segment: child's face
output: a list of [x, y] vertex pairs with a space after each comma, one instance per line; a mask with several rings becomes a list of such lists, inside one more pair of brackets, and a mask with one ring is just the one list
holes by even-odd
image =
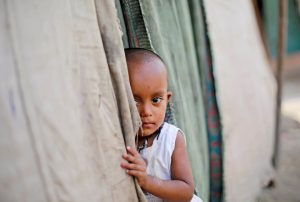
[[162, 62], [156, 60], [144, 63], [133, 61], [128, 61], [130, 82], [132, 90], [142, 122], [143, 133], [142, 136], [147, 136], [152, 134], [160, 127], [164, 120], [167, 104], [171, 96], [171, 92], [167, 92], [167, 74]]

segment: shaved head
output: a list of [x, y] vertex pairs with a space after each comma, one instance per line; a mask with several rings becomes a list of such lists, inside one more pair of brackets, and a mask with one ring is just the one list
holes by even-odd
[[134, 76], [139, 75], [143, 76], [158, 75], [162, 76], [167, 84], [167, 72], [165, 64], [161, 58], [160, 56], [149, 50], [141, 48], [127, 48], [129, 49], [125, 49], [125, 53], [128, 69], [130, 79]]
[[126, 51], [125, 52], [126, 60], [128, 61], [135, 60], [141, 62], [150, 62], [154, 60], [158, 60], [165, 65], [165, 64], [161, 57], [155, 53], [149, 50], [141, 48], [128, 48], [124, 50]]

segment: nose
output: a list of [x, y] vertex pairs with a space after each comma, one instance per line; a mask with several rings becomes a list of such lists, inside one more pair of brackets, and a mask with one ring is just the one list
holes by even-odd
[[140, 111], [139, 109], [140, 113], [140, 116], [143, 117], [147, 117], [152, 115], [151, 104], [148, 103], [144, 103], [144, 104], [140, 106]]

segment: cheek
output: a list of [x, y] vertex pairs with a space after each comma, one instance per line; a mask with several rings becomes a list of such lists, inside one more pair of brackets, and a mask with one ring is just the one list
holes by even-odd
[[139, 113], [140, 116], [142, 112], [142, 107], [138, 105], [136, 105], [137, 109]]
[[157, 114], [156, 114], [159, 119], [164, 120], [165, 115], [166, 111], [166, 107], [168, 106], [164, 105], [162, 106], [157, 110]]

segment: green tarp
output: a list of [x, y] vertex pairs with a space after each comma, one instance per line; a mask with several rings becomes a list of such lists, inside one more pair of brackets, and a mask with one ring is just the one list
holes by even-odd
[[174, 92], [173, 100], [175, 112], [175, 116], [178, 126], [185, 132], [187, 139], [187, 145], [189, 153], [195, 181], [196, 189], [205, 202], [208, 200], [208, 187], [209, 182], [208, 177], [209, 170], [208, 163], [208, 156], [207, 137], [202, 94], [200, 77], [195, 49], [194, 39], [188, 4], [186, 1], [171, 1], [173, 0], [149, 1], [141, 1], [141, 6], [145, 21], [149, 34], [150, 40], [155, 51], [164, 59], [167, 64], [170, 77], [169, 82], [170, 89]]

